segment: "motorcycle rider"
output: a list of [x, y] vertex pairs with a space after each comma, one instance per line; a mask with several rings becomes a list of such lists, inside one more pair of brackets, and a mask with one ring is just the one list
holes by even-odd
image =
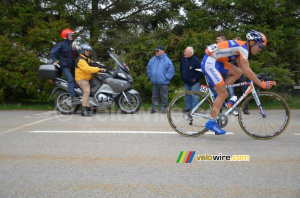
[[59, 65], [62, 72], [65, 76], [67, 78], [69, 94], [71, 98], [72, 101], [74, 102], [78, 101], [75, 94], [74, 87], [74, 73], [75, 59], [78, 55], [76, 48], [74, 44], [72, 44], [74, 37], [74, 33], [75, 32], [70, 29], [65, 29], [61, 32], [61, 36], [63, 39], [63, 41], [59, 43], [52, 48], [50, 53], [50, 57], [52, 60], [53, 65], [58, 66], [57, 59], [56, 60], [57, 53], [59, 56]]
[[97, 73], [100, 71], [102, 72], [106, 72], [106, 70], [101, 68], [95, 67], [91, 67], [90, 64], [91, 63], [90, 54], [92, 48], [90, 45], [86, 44], [80, 44], [79, 47], [79, 55], [76, 60], [75, 71], [75, 80], [78, 85], [79, 85], [83, 92], [82, 103], [82, 109], [81, 116], [91, 116], [89, 115], [89, 111], [90, 103], [89, 105], [90, 86], [89, 81], [92, 77], [92, 74]]

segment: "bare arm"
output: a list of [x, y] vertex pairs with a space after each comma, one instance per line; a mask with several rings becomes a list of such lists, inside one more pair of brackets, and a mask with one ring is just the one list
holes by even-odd
[[238, 67], [242, 70], [243, 74], [251, 80], [256, 84], [261, 87], [262, 86], [262, 82], [258, 79], [250, 67], [249, 62], [247, 59], [240, 57], [237, 61]]

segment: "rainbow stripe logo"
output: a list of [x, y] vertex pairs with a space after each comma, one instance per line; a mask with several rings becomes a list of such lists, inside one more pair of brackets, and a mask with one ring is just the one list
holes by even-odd
[[196, 151], [181, 151], [176, 162], [177, 163], [191, 163], [195, 154]]

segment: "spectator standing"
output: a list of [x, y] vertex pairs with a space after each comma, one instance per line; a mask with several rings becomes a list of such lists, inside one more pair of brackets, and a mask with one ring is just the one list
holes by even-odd
[[165, 115], [168, 103], [168, 96], [170, 80], [172, 79], [175, 73], [175, 70], [173, 65], [171, 61], [167, 56], [165, 52], [165, 48], [163, 46], [159, 45], [155, 50], [156, 55], [150, 59], [150, 60], [147, 66], [147, 72], [148, 76], [153, 84], [152, 103], [152, 108], [151, 112], [152, 114], [157, 112], [159, 103], [159, 96], [161, 99], [161, 113]]
[[222, 33], [219, 33], [216, 38], [216, 43], [219, 43], [226, 40], [226, 36]]
[[[201, 61], [194, 55], [194, 51], [193, 47], [187, 47], [184, 52], [184, 57], [182, 57], [180, 64], [180, 70], [181, 78], [185, 85], [185, 91], [194, 91], [199, 92], [200, 88], [200, 83], [199, 81], [202, 75], [202, 73], [198, 71], [195, 70], [197, 69], [201, 69]], [[193, 95], [188, 95], [186, 96], [185, 97], [185, 105], [184, 112], [187, 112], [197, 105], [199, 98], [198, 96]]]

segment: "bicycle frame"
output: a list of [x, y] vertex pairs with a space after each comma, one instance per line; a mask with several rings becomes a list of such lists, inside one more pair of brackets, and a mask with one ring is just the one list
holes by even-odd
[[[260, 89], [256, 89], [253, 81], [246, 81], [246, 82], [234, 84], [228, 86], [222, 85], [223, 92], [225, 87], [232, 89], [234, 87], [245, 86], [242, 94], [238, 99], [233, 106], [229, 107], [226, 104], [227, 109], [220, 109], [220, 112], [215, 119], [217, 125], [221, 128], [226, 127], [229, 121], [228, 113], [235, 112], [237, 105], [241, 104], [237, 114], [238, 114], [238, 122], [241, 128], [246, 134], [255, 139], [267, 140], [278, 136], [286, 129], [290, 121], [291, 113], [288, 105], [284, 98], [276, 93], [265, 91], [260, 91]], [[188, 137], [196, 137], [205, 134], [210, 128], [206, 123], [211, 118], [211, 114], [213, 109], [213, 105], [212, 101], [215, 102], [216, 92], [208, 82], [208, 76], [204, 75], [207, 85], [203, 84], [199, 89], [199, 91], [188, 91], [182, 92], [175, 96], [170, 103], [167, 113], [169, 124], [178, 134]], [[265, 72], [256, 76], [262, 81], [275, 81], [275, 75], [267, 76], [267, 72]], [[187, 102], [194, 105], [192, 109], [188, 108]], [[243, 111], [247, 108], [251, 109], [251, 112]], [[196, 69], [197, 71], [201, 71], [201, 69]], [[219, 106], [223, 107], [225, 103]], [[233, 119], [236, 116], [232, 116]]]
[[[266, 116], [261, 105], [258, 95], [254, 87], [254, 85], [252, 81], [247, 81], [249, 82], [239, 83], [235, 84], [226, 86], [226, 88], [231, 87], [236, 87], [248, 85], [248, 87], [241, 97], [237, 100], [235, 104], [228, 109], [225, 113], [226, 116], [244, 99], [251, 93], [252, 93], [257, 105], [259, 108], [263, 117], [267, 117]], [[209, 87], [205, 86], [206, 87], [202, 86], [200, 88], [200, 92], [208, 92], [204, 98], [193, 108], [191, 112], [191, 116], [197, 117], [201, 117], [209, 119], [210, 117], [208, 116], [196, 113], [197, 110], [204, 101], [210, 96], [212, 101], [214, 102], [215, 99], [213, 93]], [[205, 75], [206, 82], [208, 85], [208, 82], [206, 77]]]

